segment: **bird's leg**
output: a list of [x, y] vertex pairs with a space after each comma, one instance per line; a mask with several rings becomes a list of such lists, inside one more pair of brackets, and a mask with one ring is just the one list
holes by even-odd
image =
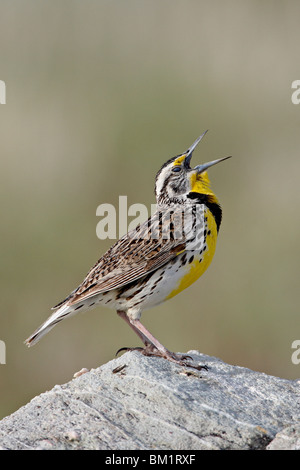
[[[126, 313], [123, 311], [118, 310], [117, 313], [120, 317], [126, 321], [126, 322], [140, 338], [146, 347], [151, 347], [151, 345], [147, 338], [131, 323]], [[126, 351], [131, 350], [141, 350], [144, 348], [138, 347], [131, 348], [127, 347], [122, 347], [124, 348], [120, 348], [117, 352], [116, 355], [120, 352], [126, 350]]]
[[[131, 320], [124, 311], [117, 311], [118, 315], [126, 321], [126, 322], [132, 329], [140, 338], [144, 344], [148, 353], [150, 350], [154, 349], [158, 351], [162, 354], [166, 353], [167, 349], [161, 344], [160, 344], [156, 338], [152, 336], [150, 332], [138, 321], [139, 327], [135, 325], [136, 320]], [[123, 348], [118, 350], [118, 352], [122, 350], [134, 350], [138, 349], [140, 350], [144, 348]]]
[[176, 354], [170, 351], [163, 346], [142, 324], [139, 320], [130, 319], [125, 312], [121, 311], [117, 311], [118, 315], [125, 320], [141, 339], [145, 345], [145, 348], [121, 348], [118, 352], [125, 349], [130, 350], [136, 349], [141, 351], [141, 353], [147, 356], [159, 356], [183, 366], [191, 367], [199, 370], [203, 369], [207, 369], [207, 367], [187, 362], [187, 359], [193, 359], [189, 356]]

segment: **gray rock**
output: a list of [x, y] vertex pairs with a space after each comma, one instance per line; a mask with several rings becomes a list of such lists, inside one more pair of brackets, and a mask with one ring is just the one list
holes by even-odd
[[267, 446], [267, 450], [300, 450], [300, 425], [296, 425], [294, 426], [289, 426], [278, 433], [276, 435], [273, 441]]
[[56, 385], [53, 389], [34, 398], [26, 405], [0, 422], [0, 448], [5, 449], [60, 449], [167, 450], [299, 448], [299, 382], [278, 378], [240, 367], [229, 365], [216, 358], [206, 356], [195, 351], [188, 352], [196, 361], [209, 367], [208, 371], [182, 367], [159, 358], [145, 357], [136, 351], [127, 353], [94, 370], [82, 374], [62, 386]]

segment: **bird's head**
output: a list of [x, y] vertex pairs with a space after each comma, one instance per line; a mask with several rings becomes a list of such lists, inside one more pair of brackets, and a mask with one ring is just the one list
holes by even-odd
[[187, 151], [182, 154], [169, 159], [160, 169], [156, 176], [155, 192], [156, 196], [157, 204], [167, 204], [172, 203], [183, 204], [192, 201], [188, 194], [195, 193], [210, 195], [214, 196], [210, 188], [210, 184], [206, 169], [230, 157], [226, 157], [216, 160], [191, 168], [190, 164], [192, 156], [194, 150], [206, 133], [206, 130], [189, 148]]

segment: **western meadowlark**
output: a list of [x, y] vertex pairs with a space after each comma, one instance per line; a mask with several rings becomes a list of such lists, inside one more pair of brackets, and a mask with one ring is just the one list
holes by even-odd
[[188, 362], [188, 356], [176, 354], [168, 350], [140, 323], [141, 312], [173, 297], [186, 288], [202, 275], [209, 265], [213, 257], [222, 216], [222, 211], [217, 198], [210, 188], [210, 184], [206, 169], [228, 158], [226, 157], [191, 168], [190, 163], [193, 152], [207, 130], [195, 141], [187, 151], [168, 160], [157, 173], [155, 188], [157, 210], [149, 219], [121, 238], [104, 254], [89, 272], [81, 284], [64, 300], [54, 307], [55, 312], [24, 342], [29, 346], [34, 344], [60, 321], [77, 313], [102, 305], [115, 309], [120, 317], [124, 319], [144, 343], [145, 348], [121, 348], [125, 349], [139, 349], [143, 354], [159, 356], [182, 365], [186, 365], [200, 369], [201, 367]]

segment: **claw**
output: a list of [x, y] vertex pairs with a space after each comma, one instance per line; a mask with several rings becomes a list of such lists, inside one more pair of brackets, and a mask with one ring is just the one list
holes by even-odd
[[184, 355], [180, 356], [179, 355], [177, 356], [181, 358], [181, 360], [184, 360], [189, 359], [193, 360], [193, 358], [192, 357], [188, 355]]
[[115, 355], [116, 357], [120, 352], [125, 351], [132, 351], [136, 350], [143, 351], [144, 348], [140, 347], [123, 347], [119, 349], [118, 349]]
[[192, 357], [188, 355], [182, 355], [173, 353], [169, 351], [168, 350], [165, 358], [182, 366], [193, 368], [197, 370], [208, 370], [208, 368], [205, 364], [204, 366], [197, 364], [193, 362], [191, 363], [186, 360], [188, 359], [192, 359], [190, 360], [194, 361]]
[[196, 364], [196, 365], [189, 363], [185, 363], [181, 365], [185, 365], [186, 367], [190, 367], [200, 371], [200, 370], [204, 370], [203, 369], [207, 371], [210, 369], [205, 365]]

